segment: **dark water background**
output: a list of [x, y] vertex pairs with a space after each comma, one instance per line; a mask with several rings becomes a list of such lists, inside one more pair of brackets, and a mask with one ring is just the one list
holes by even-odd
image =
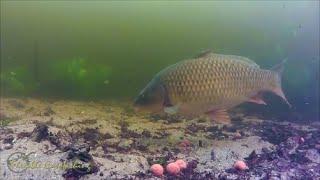
[[[269, 68], [278, 63], [284, 58], [288, 58], [283, 79], [283, 87], [288, 99], [293, 105], [295, 111], [300, 112], [309, 117], [319, 119], [319, 1], [312, 1], [248, 2], [244, 1], [228, 2], [178, 2], [168, 2], [162, 1], [156, 2], [138, 1], [134, 2], [72, 1], [55, 2], [51, 1], [1, 1], [1, 95], [6, 96], [44, 96], [60, 98], [89, 99], [132, 99], [157, 72], [167, 66], [184, 59], [189, 58], [206, 49], [211, 49], [216, 53], [240, 55], [251, 58], [263, 68]], [[285, 110], [280, 101], [275, 101], [272, 106]]]

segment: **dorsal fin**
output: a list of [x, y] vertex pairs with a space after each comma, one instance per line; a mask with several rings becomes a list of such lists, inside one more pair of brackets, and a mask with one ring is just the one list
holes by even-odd
[[204, 50], [199, 53], [199, 54], [194, 57], [195, 58], [202, 58], [207, 56], [214, 53], [213, 52], [211, 49], [206, 49], [208, 50]]
[[271, 70], [277, 73], [281, 76], [282, 73], [284, 69], [284, 65], [287, 61], [287, 58], [285, 59], [281, 62], [278, 64], [277, 64], [271, 68]]
[[246, 63], [251, 66], [258, 68], [260, 68], [258, 64], [252, 60], [248, 58], [240, 56], [232, 55], [225, 55], [227, 56], [231, 59], [236, 60], [238, 60]]
[[261, 67], [252, 60], [248, 58], [240, 56], [234, 55], [227, 55], [217, 54], [213, 53], [213, 51], [209, 49], [207, 50], [205, 50], [201, 52], [201, 53], [194, 57], [197, 58], [202, 58], [211, 56], [214, 57], [222, 57], [221, 59], [227, 60], [231, 60], [240, 61], [247, 64], [248, 65], [249, 65], [256, 68], [260, 68]]

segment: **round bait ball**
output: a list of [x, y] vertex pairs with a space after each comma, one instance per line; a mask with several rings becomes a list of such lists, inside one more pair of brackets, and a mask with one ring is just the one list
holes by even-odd
[[153, 164], [150, 169], [152, 173], [156, 176], [162, 176], [163, 174], [164, 170], [162, 166], [163, 165], [157, 164]]
[[166, 167], [167, 172], [172, 175], [176, 175], [180, 172], [180, 168], [178, 164], [174, 163], [169, 163]]
[[175, 163], [180, 167], [178, 168], [183, 169], [187, 168], [187, 164], [184, 160], [180, 159], [176, 160]]
[[236, 161], [234, 164], [234, 168], [238, 170], [244, 170], [248, 168], [245, 162], [240, 160]]

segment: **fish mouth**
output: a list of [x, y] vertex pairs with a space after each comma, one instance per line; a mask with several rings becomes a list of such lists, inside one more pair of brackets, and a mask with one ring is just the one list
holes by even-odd
[[133, 108], [133, 110], [135, 113], [144, 115], [150, 113], [150, 110], [149, 112], [148, 108], [138, 105], [134, 105]]
[[141, 108], [139, 104], [139, 98], [138, 97], [134, 99], [133, 104], [133, 108], [134, 112], [137, 112], [135, 113], [140, 112], [141, 112]]
[[135, 113], [141, 112], [141, 108], [140, 108], [137, 106], [133, 106], [133, 109]]
[[147, 106], [142, 105], [139, 101], [139, 100], [135, 101], [134, 101], [133, 105], [133, 109], [135, 113], [142, 113], [142, 114], [150, 112], [149, 111], [149, 107]]

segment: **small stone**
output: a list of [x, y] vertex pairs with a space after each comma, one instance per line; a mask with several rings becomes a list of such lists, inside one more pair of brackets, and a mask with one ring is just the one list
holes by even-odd
[[241, 134], [239, 132], [235, 132], [233, 138], [234, 139], [240, 139], [241, 138]]
[[8, 150], [12, 148], [14, 146], [11, 144], [4, 144], [3, 146], [3, 150], [4, 149]]
[[199, 147], [203, 147], [203, 142], [204, 141], [200, 140], [198, 142]]
[[96, 157], [103, 157], [105, 153], [104, 154], [104, 149], [100, 146], [98, 147], [97, 148], [92, 151], [94, 152], [91, 152], [92, 155]]
[[112, 153], [116, 153], [117, 151], [117, 149], [115, 148], [107, 148], [107, 152]]
[[133, 143], [134, 142], [130, 139], [121, 139], [119, 145], [118, 143], [118, 148], [120, 148], [122, 150], [129, 150], [131, 146]]
[[215, 161], [216, 159], [216, 157], [214, 149], [212, 149], [211, 152], [211, 160]]
[[302, 137], [299, 139], [300, 143], [304, 143], [305, 141], [306, 140]]
[[69, 150], [67, 154], [67, 158], [68, 160], [76, 158], [84, 162], [88, 162], [92, 160], [92, 156], [89, 154], [90, 148], [91, 147], [86, 144], [79, 144], [75, 145]]
[[120, 142], [121, 141], [117, 138], [110, 138], [112, 139], [108, 139], [104, 141], [105, 145], [110, 146], [117, 146]]
[[12, 144], [14, 139], [15, 138], [11, 135], [6, 136], [3, 140], [3, 143], [6, 144]]
[[44, 124], [37, 124], [33, 131], [31, 135], [31, 139], [36, 142], [38, 142], [38, 143], [44, 139], [46, 139], [49, 135], [48, 130], [48, 126]]

